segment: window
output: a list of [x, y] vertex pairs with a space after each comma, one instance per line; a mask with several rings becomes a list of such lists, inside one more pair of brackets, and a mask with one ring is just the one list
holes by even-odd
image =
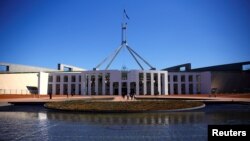
[[199, 84], [201, 80], [201, 76], [200, 75], [196, 75], [196, 79]]
[[143, 73], [139, 73], [139, 81], [143, 81]]
[[168, 94], [170, 94], [170, 88], [171, 90], [170, 84], [168, 84]]
[[158, 74], [156, 73], [154, 73], [154, 80], [153, 81], [155, 84], [156, 86], [158, 83]]
[[[90, 94], [89, 93], [90, 84], [89, 77], [91, 77], [87, 74], [85, 76], [86, 78], [86, 82], [88, 83], [85, 84], [86, 90], [85, 88], [86, 92], [86, 95]], [[83, 85], [83, 87], [84, 87], [84, 86]]]
[[65, 84], [63, 86], [63, 94], [66, 95], [68, 94], [68, 86], [69, 85]]
[[79, 90], [78, 88], [79, 92], [79, 95], [81, 95], [81, 84], [79, 84]]
[[189, 82], [193, 82], [193, 77], [194, 76], [190, 75], [188, 77]]
[[91, 82], [90, 80], [91, 86], [94, 86], [95, 82], [95, 75], [91, 75]]
[[0, 72], [8, 72], [9, 70], [9, 66], [0, 65]]
[[150, 73], [146, 73], [146, 80], [147, 78], [146, 87], [146, 91], [147, 89], [146, 94], [149, 95], [151, 94], [151, 74]]
[[60, 84], [56, 84], [56, 93], [57, 95], [60, 94]]
[[127, 80], [127, 72], [125, 71], [124, 70], [121, 74], [122, 80]]
[[49, 76], [49, 82], [53, 82], [53, 76]]
[[186, 67], [180, 67], [180, 71], [186, 71]]
[[193, 84], [189, 84], [189, 94], [193, 94]]
[[110, 83], [111, 82], [107, 81], [105, 83], [105, 93], [106, 95], [110, 95]]
[[176, 82], [178, 81], [178, 79], [177, 75], [174, 75], [173, 77], [173, 81]]
[[122, 85], [123, 89], [125, 87], [127, 87], [127, 83], [125, 82], [123, 82]]
[[186, 89], [185, 84], [181, 84], [181, 92], [182, 94], [186, 94], [186, 90], [184, 89]]
[[110, 73], [103, 74], [105, 75], [105, 81], [104, 79], [105, 87], [105, 93], [106, 95], [110, 95], [110, 80], [109, 82], [110, 78]]
[[151, 74], [149, 73], [147, 73], [146, 76], [147, 81], [150, 81], [151, 79]]
[[81, 76], [79, 76], [79, 82], [81, 82]]
[[74, 95], [75, 93], [75, 84], [71, 84], [71, 94]]
[[174, 94], [178, 94], [178, 84], [174, 84]]
[[110, 73], [106, 73], [108, 74], [105, 74], [105, 80], [104, 81], [106, 84], [109, 83], [110, 77]]
[[91, 91], [89, 92], [93, 95], [96, 95], [95, 86], [95, 75], [91, 75], [90, 78], [91, 76], [90, 80], [91, 78], [90, 85], [89, 86]]
[[185, 82], [185, 75], [181, 75], [181, 82]]
[[52, 84], [49, 84], [48, 87], [48, 93], [49, 95], [52, 94]]
[[72, 83], [73, 82], [76, 82], [76, 76], [73, 75], [71, 78]]
[[165, 82], [165, 74], [163, 72], [160, 76], [160, 84], [158, 85], [161, 85], [161, 94], [167, 93], [164, 91], [165, 84], [164, 80]]
[[72, 71], [72, 68], [68, 67], [64, 67], [63, 70], [64, 71], [69, 71], [67, 72]]
[[102, 84], [102, 78], [103, 74], [101, 72], [98, 76], [98, 84]]
[[143, 85], [143, 81], [139, 81], [139, 95], [143, 95], [144, 91], [142, 90], [144, 89]]
[[118, 82], [114, 82], [113, 85], [113, 95], [118, 95], [119, 93], [119, 83]]
[[201, 85], [199, 84], [197, 84], [197, 94], [200, 94], [201, 92]]
[[56, 79], [57, 82], [60, 82], [60, 76], [57, 76]]
[[242, 70], [245, 71], [249, 71], [250, 69], [250, 64], [245, 64], [247, 65], [242, 65]]
[[68, 76], [64, 76], [64, 82], [68, 82]]

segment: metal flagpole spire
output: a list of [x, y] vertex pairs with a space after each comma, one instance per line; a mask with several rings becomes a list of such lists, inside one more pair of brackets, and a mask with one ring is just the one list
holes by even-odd
[[105, 70], [109, 70], [108, 69], [116, 57], [119, 53], [122, 48], [126, 48], [135, 60], [138, 65], [139, 65], [142, 70], [144, 70], [143, 66], [140, 63], [138, 59], [139, 58], [141, 60], [147, 65], [152, 69], [150, 70], [155, 70], [155, 68], [151, 65], [137, 53], [130, 47], [128, 46], [127, 41], [126, 32], [127, 28], [127, 24], [126, 20], [129, 20], [130, 19], [127, 14], [125, 8], [123, 11], [123, 20], [121, 28], [122, 29], [121, 40], [121, 44], [111, 55], [107, 57], [100, 63], [94, 68], [92, 69], [95, 70], [97, 69], [108, 60], [111, 58], [110, 62], [108, 64], [105, 69]]

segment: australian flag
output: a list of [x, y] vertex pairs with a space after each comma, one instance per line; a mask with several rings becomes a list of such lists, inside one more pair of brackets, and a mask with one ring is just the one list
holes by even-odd
[[124, 16], [129, 20], [130, 19], [127, 14], [125, 8], [124, 10]]

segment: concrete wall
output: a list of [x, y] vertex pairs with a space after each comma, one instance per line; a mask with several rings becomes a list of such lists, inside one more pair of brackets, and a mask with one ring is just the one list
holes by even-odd
[[211, 83], [212, 85], [211, 79], [212, 75], [211, 77], [211, 72], [202, 72], [201, 75], [201, 93], [204, 94], [210, 94], [211, 92]]
[[[12, 73], [0, 74], [0, 94], [38, 94], [36, 93], [43, 94], [47, 94], [48, 79], [48, 75], [49, 74], [40, 72], [41, 73]], [[35, 90], [33, 89], [29, 89], [31, 88], [35, 88]]]
[[16, 73], [12, 74], [0, 74], [0, 94], [30, 94], [30, 92], [27, 87], [27, 86], [34, 87], [38, 87], [38, 73]]
[[0, 62], [0, 66], [4, 66], [8, 67], [7, 73], [8, 72], [23, 72], [21, 73], [26, 72], [33, 72], [48, 71], [56, 71], [58, 70], [45, 68], [39, 67], [30, 66], [22, 65], [12, 64], [8, 63], [4, 63]]
[[212, 72], [212, 81], [211, 88], [217, 88], [217, 93], [236, 93], [249, 92], [250, 86], [250, 73], [248, 72]]

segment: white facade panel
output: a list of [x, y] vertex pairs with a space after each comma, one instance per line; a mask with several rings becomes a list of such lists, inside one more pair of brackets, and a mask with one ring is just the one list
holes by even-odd
[[[197, 94], [202, 93], [202, 94], [206, 93], [210, 93], [211, 79], [211, 73], [209, 72], [168, 72], [169, 80], [171, 81], [167, 82], [170, 84], [170, 95], [178, 94]], [[186, 79], [182, 81], [181, 79], [182, 76]], [[175, 91], [175, 86], [177, 87]], [[182, 90], [186, 92], [183, 93]], [[177, 79], [173, 79], [177, 77]], [[183, 87], [184, 86], [186, 87]]]
[[48, 90], [48, 73], [40, 72], [39, 71], [38, 78], [38, 94], [45, 95], [49, 92], [47, 92]]

